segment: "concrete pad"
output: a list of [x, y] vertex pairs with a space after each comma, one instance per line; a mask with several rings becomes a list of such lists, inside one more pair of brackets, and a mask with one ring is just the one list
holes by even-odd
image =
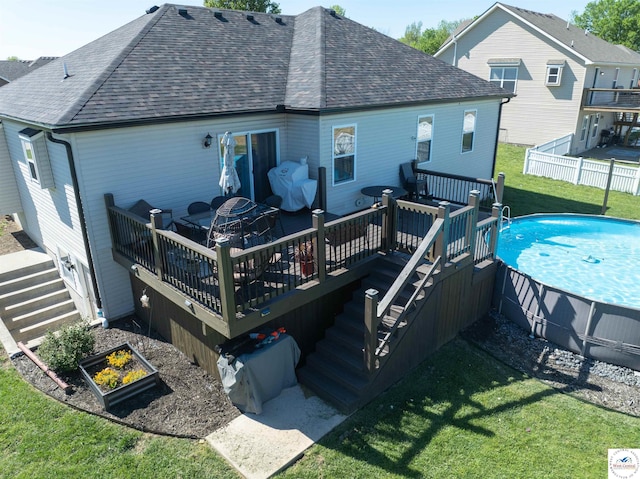
[[263, 412], [259, 415], [246, 413], [233, 420], [226, 426], [207, 436], [207, 441], [241, 473], [248, 479], [263, 479], [268, 478], [290, 465], [302, 455], [305, 450], [346, 419], [345, 416], [316, 396], [304, 390], [300, 384], [282, 391], [279, 396], [263, 404]]

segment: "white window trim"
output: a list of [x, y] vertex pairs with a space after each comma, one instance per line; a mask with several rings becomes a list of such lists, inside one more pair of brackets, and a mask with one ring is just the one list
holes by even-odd
[[596, 114], [595, 114], [593, 123], [592, 127], [591, 138], [596, 138], [597, 136], [599, 124], [600, 114], [598, 113]]
[[[505, 69], [515, 69], [515, 77], [513, 80], [509, 79], [505, 81], [511, 82], [512, 80], [514, 83], [513, 93], [516, 93], [517, 89], [518, 81], [518, 76], [519, 70], [517, 66], [507, 65], [491, 64], [490, 67], [489, 78], [489, 82], [499, 84], [500, 88], [504, 88], [505, 76]], [[500, 69], [501, 71], [500, 79], [491, 79], [491, 71], [495, 69]]]
[[[35, 145], [35, 140], [41, 137], [43, 135], [38, 135], [31, 138], [20, 136], [20, 137], [24, 158], [27, 165], [28, 173], [31, 180], [40, 186], [40, 179], [41, 177], [38, 165], [38, 160]], [[31, 154], [31, 158], [29, 158], [29, 151]]]
[[581, 142], [585, 141], [588, 137], [588, 130], [589, 116], [586, 114], [583, 118], [581, 129], [580, 140]]
[[619, 80], [620, 68], [616, 68], [612, 85], [612, 88], [617, 88], [618, 82]]
[[427, 164], [432, 162], [432, 155], [434, 140], [434, 132], [435, 114], [429, 114], [427, 115], [419, 115], [417, 123], [416, 144], [416, 153], [415, 158], [418, 159], [418, 152], [419, 144], [421, 143], [420, 139], [419, 134], [420, 121], [425, 118], [431, 118], [431, 134], [429, 140], [422, 140], [425, 141], [429, 141], [430, 143], [428, 160], [418, 163], [418, 166]]
[[634, 68], [633, 71], [630, 86], [629, 88], [632, 89], [637, 87], [640, 86], [639, 84], [638, 86], [638, 68]]
[[[561, 82], [564, 65], [564, 64], [547, 64], [546, 67], [545, 86], [560, 86]], [[551, 70], [553, 67], [558, 69], [557, 75], [553, 75], [556, 77], [556, 81], [551, 81], [550, 79], [552, 75]]]
[[[332, 127], [331, 143], [332, 159], [332, 169], [331, 173], [332, 179], [332, 186], [338, 186], [350, 183], [355, 182], [357, 177], [357, 124], [353, 123], [354, 124], [337, 125]], [[353, 146], [353, 152], [347, 153], [340, 155], [341, 154], [336, 155], [335, 148], [335, 131], [344, 128], [353, 128], [354, 133]], [[346, 180], [336, 182], [335, 169], [335, 165], [336, 159], [353, 156], [353, 178]]]
[[[477, 113], [477, 109], [471, 109], [469, 110], [465, 110], [463, 114], [463, 120], [461, 142], [461, 154], [473, 152], [475, 144], [475, 136], [477, 129], [477, 119], [478, 121]], [[472, 113], [473, 111], [474, 119], [473, 130], [469, 131], [465, 131], [465, 126], [464, 124], [467, 114]], [[464, 150], [464, 142], [465, 134], [469, 134], [467, 133], [472, 133], [471, 142], [471, 148], [468, 150]]]

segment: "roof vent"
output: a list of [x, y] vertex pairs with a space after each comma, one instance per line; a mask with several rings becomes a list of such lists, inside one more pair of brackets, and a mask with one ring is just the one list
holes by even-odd
[[219, 19], [222, 18], [222, 12], [217, 10], [213, 12], [216, 19], [217, 18]]
[[183, 8], [179, 9], [178, 10], [178, 14], [181, 16], [186, 17], [188, 16], [188, 12], [187, 9], [181, 9]]
[[63, 62], [63, 71], [64, 73], [63, 80], [69, 78], [71, 76], [68, 71], [66, 63]]
[[275, 22], [279, 24], [283, 24], [283, 22], [282, 17], [278, 17], [280, 16], [276, 17], [275, 18]]
[[336, 12], [335, 10], [331, 9], [330, 8], [328, 12], [331, 16], [336, 17], [337, 17]]
[[586, 28], [584, 32], [585, 36], [589, 35], [588, 34], [588, 30]]
[[252, 22], [253, 20], [254, 22], [254, 15], [250, 14], [247, 14], [246, 17], [247, 20]]
[[159, 7], [154, 5], [145, 11], [147, 15], [153, 13], [159, 9]]

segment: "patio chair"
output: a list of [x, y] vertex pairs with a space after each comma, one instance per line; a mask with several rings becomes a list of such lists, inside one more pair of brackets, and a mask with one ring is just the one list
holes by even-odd
[[210, 204], [207, 203], [202, 201], [195, 201], [197, 202], [193, 202], [188, 206], [187, 210], [189, 215], [195, 214], [208, 211], [211, 209]]
[[368, 223], [362, 220], [328, 232], [325, 239], [326, 243], [332, 248], [333, 252], [332, 260], [338, 263], [344, 261], [356, 251], [362, 248], [364, 242], [368, 248], [369, 244], [368, 231]]
[[426, 179], [418, 179], [413, 170], [412, 162], [406, 162], [401, 164], [400, 165], [400, 175], [403, 187], [409, 194], [410, 198], [418, 198], [422, 197], [429, 198]]
[[173, 224], [175, 227], [177, 233], [191, 240], [200, 244], [205, 244], [207, 239], [207, 233], [204, 229], [197, 227], [194, 225], [188, 225], [174, 220]]
[[283, 237], [286, 235], [283, 225], [281, 217], [280, 208], [284, 199], [278, 195], [271, 195], [264, 200], [265, 204], [270, 207], [279, 209], [278, 211], [272, 214], [268, 214], [268, 218], [271, 230], [274, 231], [277, 224], [281, 232]]
[[211, 200], [210, 205], [211, 210], [216, 210], [229, 198], [225, 196], [216, 196]]

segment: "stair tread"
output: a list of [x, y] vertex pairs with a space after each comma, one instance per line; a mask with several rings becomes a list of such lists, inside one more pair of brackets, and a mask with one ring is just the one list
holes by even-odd
[[345, 363], [356, 371], [364, 372], [364, 361], [362, 349], [358, 351], [344, 348], [336, 348], [334, 343], [327, 339], [323, 339], [316, 344], [316, 354], [319, 354], [323, 356], [330, 356], [332, 355], [340, 361], [340, 362]]
[[353, 410], [360, 400], [360, 397], [324, 375], [320, 375], [304, 367], [297, 372], [300, 382], [315, 392], [321, 397], [329, 401], [343, 410], [350, 412]]
[[44, 315], [52, 311], [59, 309], [64, 309], [70, 306], [75, 310], [75, 304], [71, 298], [63, 300], [50, 305], [15, 316], [9, 319], [14, 323], [18, 323], [28, 319], [32, 317], [36, 317], [40, 315]]
[[37, 330], [55, 323], [65, 319], [72, 318], [76, 316], [81, 316], [77, 310], [74, 310], [48, 319], [37, 323], [32, 325], [26, 326], [18, 329], [19, 333], [23, 334], [27, 333], [31, 331]]
[[334, 361], [329, 358], [321, 356], [316, 353], [313, 353], [307, 357], [306, 363], [306, 367], [320, 372], [329, 377], [336, 382], [355, 393], [364, 389], [369, 383], [368, 377], [366, 377], [363, 371], [359, 372], [351, 371], [339, 365]]

